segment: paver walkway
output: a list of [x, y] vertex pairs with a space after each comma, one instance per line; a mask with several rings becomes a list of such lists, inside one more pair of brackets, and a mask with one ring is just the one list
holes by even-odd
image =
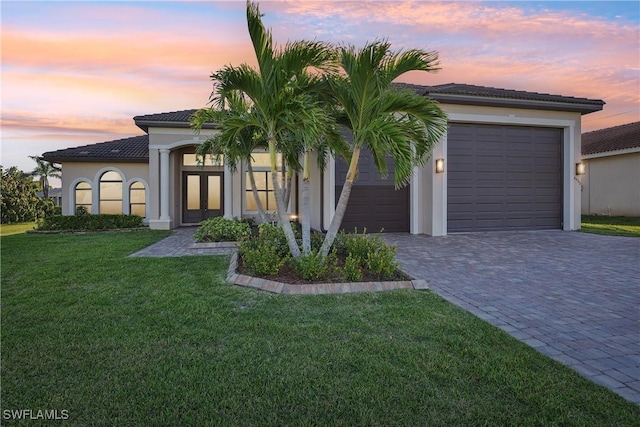
[[574, 232], [552, 231], [457, 234], [441, 237], [401, 234], [385, 234], [385, 239], [398, 246], [398, 260], [408, 274], [425, 280], [431, 289], [446, 299], [500, 328], [554, 359], [572, 368], [584, 376], [613, 390], [627, 399], [640, 404], [640, 238], [605, 236]]
[[230, 254], [234, 252], [235, 248], [225, 248], [195, 247], [196, 240], [192, 237], [198, 227], [182, 227], [172, 231], [172, 235], [150, 246], [130, 255], [133, 257], [167, 257], [197, 255], [211, 255]]

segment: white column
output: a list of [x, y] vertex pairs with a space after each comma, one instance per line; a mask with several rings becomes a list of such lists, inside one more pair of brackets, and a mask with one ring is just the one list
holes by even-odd
[[169, 188], [170, 180], [169, 159], [170, 149], [160, 149], [160, 198], [160, 221], [170, 221], [169, 210]]

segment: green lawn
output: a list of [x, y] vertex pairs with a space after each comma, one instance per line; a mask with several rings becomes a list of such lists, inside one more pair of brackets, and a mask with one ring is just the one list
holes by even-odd
[[167, 259], [127, 258], [129, 254], [161, 238], [166, 232], [142, 231], [138, 232], [73, 235], [15, 235], [2, 238], [2, 392], [0, 405], [3, 409], [68, 410], [66, 425], [293, 425], [562, 425], [609, 426], [638, 425], [640, 407], [589, 381], [506, 334], [427, 291], [400, 291], [366, 294], [310, 296], [275, 295], [228, 285], [223, 281], [229, 258], [206, 256]]
[[36, 222], [27, 222], [29, 223], [6, 224], [0, 224], [0, 236], [6, 236], [15, 234], [19, 234], [23, 233], [28, 230], [34, 229], [36, 225]]
[[619, 217], [597, 216], [589, 216], [583, 215], [582, 218], [581, 231], [589, 233], [610, 235], [636, 237], [640, 237], [640, 217]]

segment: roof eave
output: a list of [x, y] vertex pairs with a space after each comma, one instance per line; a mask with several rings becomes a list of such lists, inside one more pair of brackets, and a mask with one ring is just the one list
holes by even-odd
[[505, 98], [483, 97], [464, 95], [433, 93], [426, 92], [426, 95], [435, 100], [445, 104], [479, 105], [488, 106], [517, 108], [561, 111], [580, 112], [582, 115], [603, 110], [604, 101], [600, 101], [592, 104], [567, 102], [530, 100], [525, 100]]
[[70, 163], [74, 162], [91, 163], [102, 163], [106, 162], [117, 163], [148, 163], [149, 161], [148, 157], [134, 157], [124, 158], [102, 157], [78, 157], [56, 156], [47, 156], [46, 154], [42, 156], [44, 160], [51, 162], [60, 163]]
[[[188, 122], [164, 121], [144, 120], [135, 120], [135, 124], [141, 129], [148, 134], [149, 127], [176, 128], [191, 128], [191, 124]], [[214, 123], [206, 123], [201, 127], [204, 129], [216, 129], [219, 127]]]
[[612, 150], [605, 151], [585, 154], [582, 154], [582, 159], [586, 160], [591, 159], [616, 156], [630, 154], [640, 153], [640, 146], [634, 147], [622, 149]]

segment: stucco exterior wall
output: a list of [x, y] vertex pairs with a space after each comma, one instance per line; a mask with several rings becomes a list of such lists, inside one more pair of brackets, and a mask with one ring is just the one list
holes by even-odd
[[582, 214], [591, 215], [633, 216], [640, 217], [640, 152], [621, 155], [612, 155], [584, 160], [587, 167], [585, 176], [579, 177], [583, 185], [582, 192]]
[[75, 187], [80, 182], [87, 182], [91, 184], [92, 190], [92, 197], [93, 213], [98, 213], [99, 199], [99, 185], [100, 177], [107, 171], [116, 171], [122, 176], [123, 182], [123, 209], [124, 213], [129, 213], [129, 186], [136, 181], [140, 181], [145, 185], [147, 202], [147, 217], [149, 214], [149, 165], [145, 163], [106, 163], [84, 162], [70, 162], [62, 164], [63, 171], [62, 178], [62, 190], [63, 198], [62, 211], [63, 215], [73, 215], [75, 212]]

